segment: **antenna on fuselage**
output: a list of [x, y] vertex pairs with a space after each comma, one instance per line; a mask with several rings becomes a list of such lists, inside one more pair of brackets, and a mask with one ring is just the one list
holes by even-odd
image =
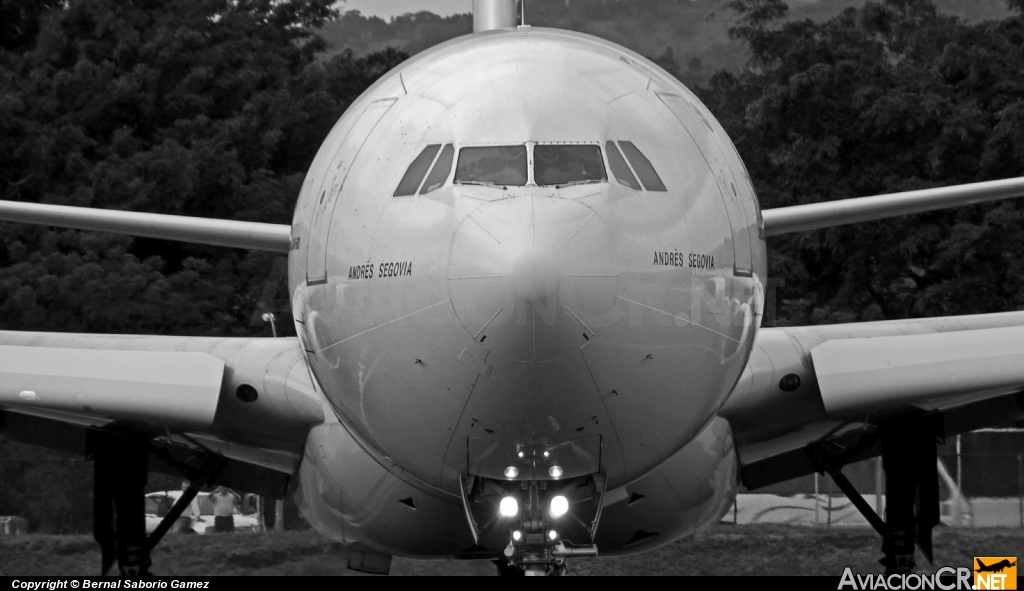
[[507, 28], [515, 28], [517, 24], [516, 5], [516, 0], [474, 0], [473, 19], [474, 33], [496, 29]]

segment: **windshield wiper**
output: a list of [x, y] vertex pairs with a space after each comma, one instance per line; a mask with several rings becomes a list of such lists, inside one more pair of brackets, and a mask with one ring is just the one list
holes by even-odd
[[502, 189], [503, 191], [508, 187], [501, 185], [497, 185], [496, 183], [488, 181], [472, 181], [463, 180], [459, 181], [455, 181], [454, 184], [457, 185], [467, 185], [484, 186]]
[[606, 182], [606, 179], [590, 179], [586, 180], [578, 180], [556, 185], [554, 186], [559, 189], [572, 186], [587, 184], [603, 183]]

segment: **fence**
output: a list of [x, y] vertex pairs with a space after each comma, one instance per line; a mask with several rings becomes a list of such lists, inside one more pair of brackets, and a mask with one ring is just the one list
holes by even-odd
[[[939, 448], [940, 497], [942, 501], [942, 520], [946, 525], [969, 527], [1024, 527], [1024, 429], [1010, 430], [982, 430], [951, 439]], [[92, 530], [93, 464], [75, 456], [63, 456], [33, 447], [7, 443], [0, 446], [0, 533], [89, 534]], [[829, 527], [868, 524], [828, 476], [809, 475], [737, 496], [735, 505], [722, 521], [735, 524], [772, 523]], [[855, 487], [880, 514], [884, 513], [884, 477], [880, 460], [874, 459], [845, 467], [844, 472]], [[182, 483], [179, 478], [151, 473], [146, 492], [179, 491]], [[285, 529], [304, 529], [308, 527], [298, 515], [293, 503], [287, 500], [284, 512]], [[274, 527], [274, 502], [267, 502], [260, 522]]]
[[[951, 438], [939, 447], [939, 481], [942, 521], [945, 525], [967, 527], [1024, 527], [1024, 429], [986, 429]], [[738, 495], [735, 505], [722, 521], [736, 524], [771, 523], [828, 527], [837, 526], [868, 526], [867, 521], [827, 475], [822, 476], [814, 474]], [[881, 459], [877, 458], [846, 466], [843, 471], [864, 498], [879, 514], [885, 516], [884, 477]]]

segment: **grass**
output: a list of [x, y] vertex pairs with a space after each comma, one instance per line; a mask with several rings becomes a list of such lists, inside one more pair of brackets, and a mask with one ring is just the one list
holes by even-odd
[[[839, 576], [847, 565], [857, 572], [879, 572], [880, 540], [872, 530], [859, 528], [818, 528], [772, 525], [721, 526], [708, 532], [639, 555], [573, 560], [569, 564], [572, 575], [816, 575]], [[153, 553], [154, 571], [160, 574], [197, 575], [347, 575], [345, 548], [312, 532], [286, 532], [278, 535], [232, 534], [197, 536], [168, 536]], [[37, 575], [97, 574], [99, 554], [96, 544], [88, 536], [30, 536], [0, 537], [0, 576]], [[922, 570], [929, 571], [942, 566], [970, 566], [974, 556], [1024, 555], [1024, 529], [966, 529], [938, 528], [935, 535], [936, 559], [934, 568], [925, 564]], [[396, 558], [392, 564], [392, 575], [492, 575], [496, 569], [487, 561], [421, 561]]]

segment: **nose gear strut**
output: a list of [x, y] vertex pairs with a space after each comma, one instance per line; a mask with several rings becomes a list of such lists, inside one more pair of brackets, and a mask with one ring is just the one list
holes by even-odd
[[510, 574], [507, 570], [517, 570], [522, 574], [528, 576], [559, 576], [566, 573], [566, 558], [576, 556], [597, 556], [597, 546], [592, 544], [577, 546], [560, 539], [557, 530], [557, 524], [553, 523], [547, 511], [547, 504], [541, 501], [541, 486], [548, 482], [529, 481], [527, 491], [527, 499], [519, 523], [519, 528], [510, 532], [508, 545], [503, 552], [506, 559], [505, 565], [498, 564], [499, 574]]
[[[593, 541], [599, 520], [606, 479], [598, 473], [562, 480], [538, 480], [504, 481], [466, 475], [462, 480], [464, 502], [469, 523], [478, 547], [502, 552], [502, 558], [494, 560], [500, 576], [558, 576], [566, 573], [566, 559], [573, 557], [596, 557], [599, 551]], [[562, 510], [552, 510], [552, 500], [559, 498], [562, 505]], [[515, 500], [507, 512], [502, 501]]]

